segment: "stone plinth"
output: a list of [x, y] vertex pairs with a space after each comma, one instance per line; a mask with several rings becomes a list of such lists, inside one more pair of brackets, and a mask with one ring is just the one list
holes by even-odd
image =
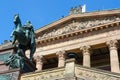
[[66, 60], [65, 73], [65, 80], [76, 80], [75, 73], [75, 59], [73, 58]]

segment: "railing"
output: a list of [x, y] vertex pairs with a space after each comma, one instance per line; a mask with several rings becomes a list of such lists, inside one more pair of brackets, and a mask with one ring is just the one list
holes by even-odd
[[66, 63], [65, 67], [58, 68], [48, 69], [40, 71], [35, 72], [27, 73], [21, 75], [21, 80], [120, 80], [120, 73], [115, 73], [103, 70], [93, 68], [85, 67], [79, 65], [75, 65], [73, 61], [76, 61], [74, 60], [70, 59], [72, 60], [67, 60]]
[[22, 74], [21, 79], [22, 80], [51, 80], [60, 79], [61, 77], [61, 80], [64, 76], [65, 71], [64, 73], [65, 69], [66, 68], [61, 67], [63, 68], [56, 68], [50, 69], [39, 71], [37, 71], [35, 72]]
[[103, 70], [91, 68], [81, 66], [77, 65], [76, 65], [75, 69], [75, 73], [76, 77], [81, 78], [87, 80], [120, 80], [120, 74], [119, 73], [115, 73]]

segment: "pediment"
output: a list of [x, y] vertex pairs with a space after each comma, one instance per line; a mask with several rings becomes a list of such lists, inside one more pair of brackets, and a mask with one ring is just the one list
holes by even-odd
[[[99, 26], [110, 23], [117, 21], [120, 21], [120, 15], [118, 13], [113, 15], [114, 14], [110, 14], [106, 15], [105, 14], [100, 16], [100, 15], [98, 16], [91, 14], [92, 15], [91, 17], [89, 13], [88, 14], [89, 16], [77, 17], [69, 18], [71, 19], [66, 19], [66, 21], [62, 22], [57, 25], [54, 25], [52, 28], [52, 26], [49, 28], [40, 32], [37, 37], [37, 38], [41, 40], [44, 39], [57, 36], [59, 35], [66, 34], [76, 31], [80, 30], [94, 27]], [[56, 23], [60, 22], [60, 20], [57, 22]], [[85, 14], [86, 16], [87, 14], [87, 13]], [[81, 16], [83, 14], [79, 15]]]

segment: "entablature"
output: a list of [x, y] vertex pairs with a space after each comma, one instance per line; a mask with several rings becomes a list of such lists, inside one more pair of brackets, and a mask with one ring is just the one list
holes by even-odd
[[120, 25], [120, 21], [114, 21], [116, 22], [112, 22], [101, 25], [95, 26], [94, 27], [90, 27], [83, 29], [75, 31], [70, 32], [65, 34], [62, 34], [51, 37], [49, 37], [41, 39], [37, 39], [37, 43], [38, 45], [41, 44], [46, 43], [57, 40], [66, 38], [75, 36], [85, 34], [85, 33], [89, 33], [93, 31], [96, 31], [106, 29], [112, 27], [116, 27]]

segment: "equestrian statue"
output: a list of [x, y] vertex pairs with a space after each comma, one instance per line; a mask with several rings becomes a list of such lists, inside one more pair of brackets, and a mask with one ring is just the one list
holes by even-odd
[[12, 44], [15, 45], [17, 44], [17, 47], [16, 54], [10, 56], [8, 60], [5, 61], [5, 64], [9, 65], [13, 68], [14, 68], [13, 65], [13, 63], [17, 63], [16, 64], [15, 68], [23, 68], [24, 64], [23, 66], [24, 62], [24, 58], [27, 56], [25, 56], [25, 52], [26, 50], [30, 50], [30, 56], [29, 60], [32, 62], [34, 52], [35, 54], [36, 48], [35, 35], [33, 27], [30, 21], [26, 21], [28, 22], [23, 26], [22, 27], [21, 21], [18, 14], [15, 14], [14, 19], [15, 28], [14, 29], [11, 35], [11, 36], [13, 39]]

